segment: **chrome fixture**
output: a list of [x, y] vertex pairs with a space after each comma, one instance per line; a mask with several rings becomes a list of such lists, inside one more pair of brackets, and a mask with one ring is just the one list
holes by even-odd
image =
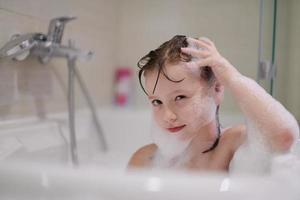
[[17, 60], [25, 60], [29, 55], [37, 56], [42, 64], [46, 64], [53, 58], [63, 58], [67, 59], [68, 67], [68, 108], [69, 118], [70, 140], [70, 153], [72, 162], [74, 165], [78, 165], [77, 145], [75, 124], [74, 87], [74, 79], [78, 79], [77, 80], [90, 109], [92, 116], [99, 138], [101, 145], [102, 151], [106, 151], [107, 147], [105, 139], [96, 113], [96, 109], [87, 88], [76, 67], [76, 63], [77, 59], [90, 60], [93, 54], [91, 51], [83, 51], [75, 48], [74, 42], [70, 40], [68, 46], [61, 45], [62, 38], [65, 26], [66, 23], [77, 18], [73, 17], [60, 17], [51, 20], [49, 26], [47, 35], [40, 33], [29, 33], [21, 35], [14, 35], [9, 42], [4, 45], [0, 50], [0, 58], [11, 58]]

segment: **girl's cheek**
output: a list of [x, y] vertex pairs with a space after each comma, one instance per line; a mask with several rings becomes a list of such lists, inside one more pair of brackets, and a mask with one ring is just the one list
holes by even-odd
[[156, 108], [153, 109], [153, 113], [154, 119], [155, 121], [158, 126], [162, 127], [163, 122], [160, 110]]
[[193, 114], [191, 107], [191, 105], [186, 102], [181, 102], [177, 104], [177, 108], [179, 115], [180, 113], [181, 119], [189, 119]]
[[178, 114], [177, 119], [181, 122], [179, 123], [184, 123], [185, 124], [187, 120], [187, 116], [188, 116], [184, 109], [178, 109], [177, 112], [177, 116]]

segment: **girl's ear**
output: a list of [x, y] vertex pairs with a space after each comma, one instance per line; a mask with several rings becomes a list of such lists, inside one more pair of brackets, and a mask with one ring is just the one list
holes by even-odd
[[214, 91], [216, 103], [217, 105], [221, 105], [220, 104], [222, 101], [224, 97], [224, 86], [217, 81], [214, 86]]

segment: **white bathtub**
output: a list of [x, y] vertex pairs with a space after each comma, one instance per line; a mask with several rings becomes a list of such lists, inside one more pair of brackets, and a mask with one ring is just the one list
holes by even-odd
[[[150, 115], [149, 111], [135, 111], [111, 109], [100, 109], [98, 115], [108, 148], [108, 152], [104, 153], [102, 152], [98, 136], [90, 115], [89, 111], [76, 111], [76, 132], [80, 165], [85, 165], [89, 163], [100, 162], [104, 164], [112, 165], [116, 164], [121, 167], [125, 167], [130, 156], [137, 148], [151, 141], [149, 131], [150, 119]], [[49, 116], [48, 119], [41, 121], [35, 118], [29, 118], [17, 120], [4, 121], [0, 122], [0, 160], [20, 160], [31, 161], [41, 163], [46, 163], [65, 164], [69, 163], [69, 152], [68, 148], [69, 138], [69, 131], [67, 115], [66, 112]], [[110, 156], [115, 156], [111, 161], [105, 159], [111, 159]]]
[[[150, 111], [140, 111], [100, 109], [98, 113], [108, 146], [108, 152], [104, 153], [100, 151], [98, 138], [88, 112], [84, 111], [77, 112], [77, 129], [78, 148], [80, 165], [76, 168], [71, 167], [67, 145], [68, 141], [68, 128], [65, 114], [52, 115], [46, 120], [42, 122], [32, 119], [26, 119], [2, 122], [0, 129], [0, 157], [1, 161], [0, 168], [0, 199], [138, 199], [231, 199], [300, 199], [300, 169], [298, 165], [291, 170], [282, 170], [282, 165], [277, 166], [278, 170], [271, 175], [261, 176], [229, 176], [225, 174], [197, 174], [169, 171], [143, 171], [127, 172], [125, 168], [129, 158], [136, 149], [143, 145], [151, 142], [150, 133]], [[241, 116], [221, 115], [221, 121], [226, 125], [242, 122]]]

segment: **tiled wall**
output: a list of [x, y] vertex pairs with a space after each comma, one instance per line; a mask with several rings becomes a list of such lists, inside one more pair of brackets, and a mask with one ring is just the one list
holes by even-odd
[[287, 105], [290, 110], [295, 114], [300, 123], [300, 94], [299, 90], [300, 82], [300, 64], [299, 60], [300, 52], [300, 41], [299, 37], [300, 33], [300, 21], [299, 23], [300, 15], [300, 1], [296, 0], [291, 0], [289, 7], [289, 17], [290, 17], [288, 34], [286, 37], [288, 41], [289, 46], [288, 51], [288, 61], [286, 65], [282, 65], [283, 70], [285, 69], [284, 66], [287, 66], [286, 76], [286, 80], [287, 86], [285, 90], [286, 91], [285, 96], [287, 100]]

